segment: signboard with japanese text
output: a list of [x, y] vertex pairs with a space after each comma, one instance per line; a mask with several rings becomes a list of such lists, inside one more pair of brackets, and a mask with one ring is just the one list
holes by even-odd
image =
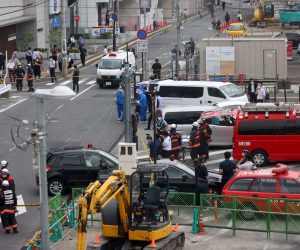
[[64, 1], [62, 0], [49, 0], [49, 13], [50, 15], [59, 14], [61, 11], [61, 1]]
[[137, 52], [148, 52], [148, 41], [146, 40], [141, 40], [137, 41]]

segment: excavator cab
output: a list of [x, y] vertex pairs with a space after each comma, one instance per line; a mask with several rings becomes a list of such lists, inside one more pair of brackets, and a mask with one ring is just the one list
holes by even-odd
[[130, 206], [131, 214], [129, 219], [130, 223], [129, 227], [131, 230], [142, 229], [152, 229], [154, 230], [168, 226], [170, 222], [169, 217], [166, 200], [168, 195], [169, 184], [169, 180], [168, 176], [166, 172], [167, 166], [161, 165], [145, 164], [147, 165], [140, 165], [135, 172], [131, 175], [130, 182]]

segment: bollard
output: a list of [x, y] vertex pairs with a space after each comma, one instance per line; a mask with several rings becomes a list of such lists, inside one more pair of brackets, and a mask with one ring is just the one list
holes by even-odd
[[207, 233], [204, 232], [203, 219], [203, 212], [200, 211], [199, 222], [199, 230], [198, 235], [204, 235]]
[[218, 202], [216, 198], [214, 201], [214, 222], [217, 222], [218, 220]]

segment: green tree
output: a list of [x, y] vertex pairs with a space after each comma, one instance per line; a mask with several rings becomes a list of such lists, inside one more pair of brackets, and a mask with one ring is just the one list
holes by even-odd
[[26, 51], [26, 47], [28, 47], [30, 43], [32, 43], [34, 41], [34, 37], [32, 33], [30, 32], [25, 32], [18, 38], [20, 49], [21, 47], [21, 51]]
[[60, 47], [61, 43], [61, 34], [60, 30], [52, 30], [49, 35], [48, 38], [50, 44], [50, 48], [54, 47], [53, 46], [53, 45], [57, 45], [58, 49]]

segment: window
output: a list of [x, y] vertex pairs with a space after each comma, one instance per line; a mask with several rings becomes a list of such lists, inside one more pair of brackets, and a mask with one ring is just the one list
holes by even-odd
[[68, 155], [70, 154], [65, 154], [63, 157], [62, 164], [65, 166], [80, 166], [81, 164], [80, 155], [76, 154], [77, 155], [72, 154]]
[[274, 178], [257, 178], [250, 191], [255, 192], [264, 192], [275, 193], [277, 192], [276, 187], [276, 179]]
[[96, 167], [100, 167], [100, 166], [102, 162], [102, 157], [100, 155], [93, 153], [86, 153], [85, 156], [85, 162], [87, 167], [91, 167], [95, 168]]
[[176, 177], [181, 177], [183, 173], [179, 170], [175, 168], [170, 166], [170, 168], [169, 166], [166, 170], [166, 172], [169, 178]]
[[238, 129], [238, 133], [241, 135], [300, 135], [300, 121], [282, 120], [262, 120], [264, 121], [256, 120], [252, 120], [250, 121], [240, 121]]
[[159, 89], [160, 96], [163, 97], [183, 98], [199, 98], [203, 96], [203, 87], [188, 87], [170, 86], [161, 86]]
[[99, 65], [99, 69], [117, 69], [122, 68], [122, 60], [120, 59], [102, 59], [101, 61], [100, 59]]
[[280, 179], [280, 191], [281, 193], [296, 194], [300, 194], [300, 183], [298, 183], [294, 180], [286, 179]]
[[228, 85], [220, 86], [220, 90], [230, 97], [239, 97], [244, 95], [245, 93], [243, 88], [238, 86], [234, 84], [226, 84]]
[[116, 168], [117, 166], [117, 164], [116, 164], [110, 160], [106, 158], [103, 158], [103, 162], [105, 162], [107, 164], [108, 168]]
[[209, 123], [207, 124], [214, 125], [219, 125], [219, 121], [220, 121], [219, 117], [212, 117], [205, 120]]
[[47, 157], [47, 165], [51, 166], [52, 167], [58, 167], [62, 159], [62, 156], [60, 155], [53, 154], [49, 154]]
[[253, 181], [255, 179], [251, 178], [247, 179], [245, 178], [241, 178], [243, 179], [239, 179], [233, 182], [231, 186], [230, 185], [229, 190], [240, 191], [248, 191], [250, 185]]
[[199, 118], [202, 113], [202, 111], [186, 111], [188, 112], [183, 111], [181, 112], [168, 112], [166, 113], [164, 118], [167, 123], [170, 124], [191, 124], [195, 121], [199, 119]]
[[208, 87], [208, 92], [209, 96], [212, 96], [213, 97], [226, 99], [226, 97], [219, 89], [215, 88]]

